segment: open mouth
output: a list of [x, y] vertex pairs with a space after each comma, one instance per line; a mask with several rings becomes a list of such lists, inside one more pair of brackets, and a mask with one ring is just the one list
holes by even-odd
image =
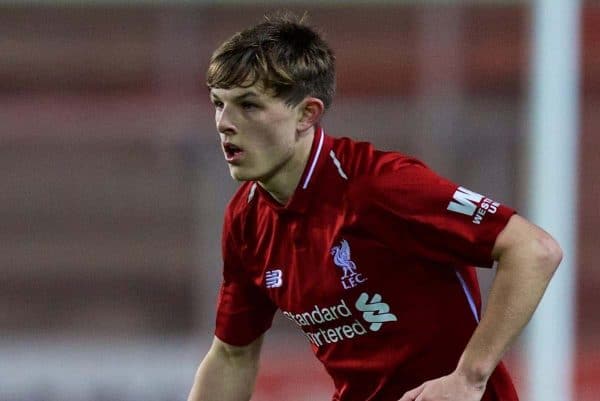
[[232, 161], [240, 157], [243, 152], [243, 150], [239, 147], [230, 143], [224, 143], [223, 146], [227, 161]]

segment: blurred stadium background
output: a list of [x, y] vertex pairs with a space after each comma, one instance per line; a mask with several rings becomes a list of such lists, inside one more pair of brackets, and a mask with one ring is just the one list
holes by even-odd
[[[257, 20], [275, 5], [245, 1], [12, 1], [2, 0], [0, 10], [0, 401], [184, 401], [197, 365], [212, 337], [215, 299], [219, 281], [221, 218], [226, 202], [235, 189], [223, 162], [203, 79], [209, 55], [222, 40]], [[301, 12], [306, 10], [336, 51], [338, 62], [338, 96], [324, 123], [330, 134], [369, 139], [381, 147], [414, 154], [451, 179], [521, 209], [525, 206], [526, 168], [524, 146], [528, 128], [527, 97], [530, 56], [531, 10], [526, 1], [382, 2], [297, 2], [276, 4]], [[593, 401], [600, 395], [600, 272], [597, 268], [600, 219], [600, 3], [590, 1], [583, 4], [581, 26], [581, 94], [578, 217], [575, 401]], [[279, 318], [267, 338], [256, 400], [329, 400], [332, 387], [298, 329]], [[518, 344], [507, 356], [519, 388], [528, 380], [523, 367], [524, 345]], [[485, 289], [491, 272], [481, 272]]]

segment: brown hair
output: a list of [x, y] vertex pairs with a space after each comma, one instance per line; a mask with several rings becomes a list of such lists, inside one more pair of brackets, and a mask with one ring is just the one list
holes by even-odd
[[207, 84], [209, 88], [249, 87], [258, 83], [266, 90], [272, 92], [275, 97], [281, 98], [290, 106], [296, 105], [308, 95], [321, 99], [327, 109], [331, 103], [335, 92], [335, 58], [331, 49], [316, 31], [304, 22], [305, 17], [299, 18], [295, 14], [278, 12], [270, 15], [265, 15], [264, 21], [234, 35], [215, 50], [211, 58], [207, 73]]

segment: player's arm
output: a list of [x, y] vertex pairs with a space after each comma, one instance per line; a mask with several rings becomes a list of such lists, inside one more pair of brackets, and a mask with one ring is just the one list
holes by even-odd
[[248, 345], [239, 347], [226, 344], [215, 336], [211, 347], [197, 370], [192, 388], [187, 401], [247, 401], [251, 398], [258, 370], [260, 352], [262, 344], [263, 335]]
[[402, 397], [400, 401], [435, 401], [439, 400], [458, 401], [479, 401], [483, 394], [487, 381], [504, 353], [530, 319], [562, 257], [562, 252], [557, 242], [548, 233], [515, 214], [497, 238], [492, 253], [494, 259], [498, 261], [497, 270], [489, 295], [487, 306], [480, 323], [466, 347], [454, 372], [447, 376], [427, 382], [419, 387], [408, 392]]
[[459, 363], [458, 370], [473, 382], [485, 382], [492, 372], [509, 346], [522, 330], [531, 317], [562, 258], [562, 251], [557, 242], [546, 232], [515, 214], [498, 237], [493, 250], [493, 258], [498, 261], [497, 271], [491, 288], [485, 313], [478, 328], [475, 332], [464, 352]]

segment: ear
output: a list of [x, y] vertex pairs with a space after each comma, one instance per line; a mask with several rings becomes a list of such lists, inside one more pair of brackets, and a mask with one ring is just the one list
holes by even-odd
[[324, 112], [324, 106], [323, 102], [319, 99], [314, 97], [306, 97], [298, 106], [298, 114], [297, 131], [301, 133], [306, 131], [318, 123], [322, 116]]

